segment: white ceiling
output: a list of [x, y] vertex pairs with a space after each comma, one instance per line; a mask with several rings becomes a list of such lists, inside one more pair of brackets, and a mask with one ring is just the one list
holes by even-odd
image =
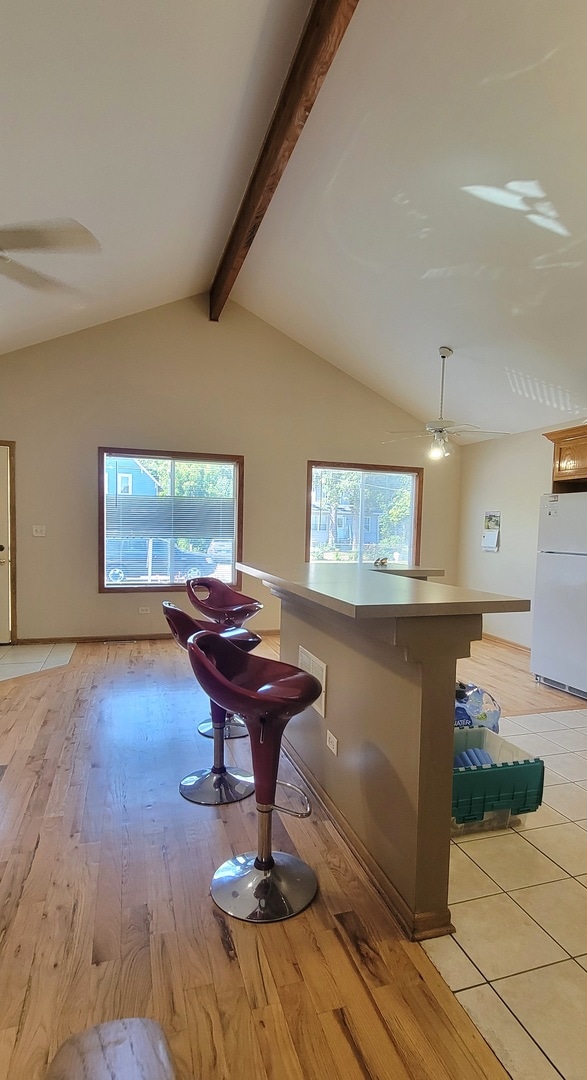
[[[582, 0], [393, 0], [361, 0], [233, 292], [233, 299], [422, 419], [438, 416], [439, 345], [455, 349], [447, 367], [445, 415], [458, 422], [518, 431], [582, 420], [587, 415], [586, 310], [587, 282], [587, 4]], [[0, 84], [3, 112], [0, 220], [4, 223], [73, 216], [90, 228], [103, 245], [100, 255], [23, 255], [19, 261], [70, 284], [72, 291], [37, 293], [0, 277], [0, 352], [15, 348], [208, 289], [310, 5], [307, 0], [130, 0], [8, 0], [3, 9]]]

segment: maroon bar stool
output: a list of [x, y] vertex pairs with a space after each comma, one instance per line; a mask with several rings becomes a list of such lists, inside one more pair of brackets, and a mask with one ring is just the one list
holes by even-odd
[[[212, 768], [194, 771], [183, 778], [179, 786], [180, 794], [189, 801], [201, 805], [217, 805], [241, 800], [254, 792], [254, 779], [252, 775], [226, 767], [224, 759], [225, 730], [227, 723], [227, 712], [211, 700], [211, 708], [214, 745], [214, 759]], [[172, 603], [164, 601], [162, 605], [165, 617], [175, 639], [182, 648], [187, 651], [188, 639], [195, 633], [208, 629], [208, 624], [201, 620], [196, 620]], [[216, 635], [225, 637], [240, 651], [249, 651], [261, 642], [259, 636], [242, 628], [217, 629], [215, 624], [211, 624]]]
[[[218, 579], [210, 577], [187, 579], [186, 590], [190, 602], [211, 621], [224, 629], [239, 627], [263, 607], [262, 603], [253, 598], [240, 593]], [[239, 717], [231, 716], [225, 728], [225, 738], [234, 738], [246, 736], [247, 732], [245, 724]], [[210, 723], [205, 721], [198, 726], [199, 734], [210, 737]]]
[[[229, 859], [216, 870], [211, 883], [211, 896], [222, 911], [241, 919], [256, 922], [272, 922], [285, 919], [300, 912], [312, 901], [317, 889], [316, 874], [306, 863], [288, 853], [272, 851], [272, 821], [282, 734], [288, 721], [313, 703], [323, 691], [319, 681], [311, 675], [289, 664], [243, 653], [219, 634], [204, 632], [192, 636], [188, 643], [188, 653], [195, 675], [203, 689], [219, 707], [239, 713], [245, 721], [250, 737], [258, 816], [258, 850]], [[295, 788], [305, 800], [307, 808], [302, 814], [283, 807], [275, 808], [300, 817], [309, 816], [310, 806], [302, 792]]]
[[[177, 626], [178, 634], [168, 619], [169, 624], [176, 639], [182, 648], [187, 649], [187, 641], [189, 637], [200, 630], [209, 630], [213, 632], [221, 632], [237, 645], [245, 651], [250, 651], [260, 644], [262, 640], [258, 635], [241, 627], [228, 625], [222, 626], [216, 620], [195, 620], [181, 609], [164, 601], [163, 607], [166, 614], [166, 607], [174, 610], [174, 621]], [[245, 724], [240, 718], [228, 713], [226, 717], [223, 732], [223, 736], [225, 740], [236, 738], [247, 737], [248, 733]], [[214, 738], [214, 726], [211, 716], [198, 725], [198, 734], [208, 738]]]
[[[259, 635], [240, 627], [227, 627], [223, 629], [219, 624], [206, 620], [195, 620], [185, 612], [171, 604], [164, 602], [164, 614], [167, 606], [174, 609], [174, 621], [177, 626], [178, 633], [168, 620], [172, 633], [182, 648], [187, 651], [187, 641], [189, 637], [200, 630], [209, 630], [213, 632], [221, 632], [229, 639], [245, 651], [250, 651], [263, 641]], [[225, 740], [247, 737], [248, 733], [244, 722], [238, 717], [227, 713], [223, 730], [223, 736]], [[207, 738], [214, 738], [214, 726], [211, 716], [198, 725], [198, 733]]]
[[190, 578], [186, 583], [186, 589], [190, 602], [203, 614], [209, 619], [225, 628], [240, 626], [264, 607], [258, 600], [240, 593], [218, 579], [209, 577]]

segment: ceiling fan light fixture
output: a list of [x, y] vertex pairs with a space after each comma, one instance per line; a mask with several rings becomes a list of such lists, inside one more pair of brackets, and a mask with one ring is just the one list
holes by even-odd
[[445, 432], [435, 431], [433, 435], [433, 440], [428, 455], [431, 459], [436, 460], [449, 456], [451, 452], [447, 434]]

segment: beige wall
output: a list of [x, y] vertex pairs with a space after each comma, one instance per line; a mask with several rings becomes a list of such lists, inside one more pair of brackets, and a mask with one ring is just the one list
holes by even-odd
[[[455, 578], [458, 528], [459, 450], [447, 460], [428, 462], [424, 438], [385, 445], [386, 429], [406, 427], [406, 414], [237, 305], [229, 303], [219, 324], [208, 322], [204, 297], [171, 304], [1, 357], [0, 438], [16, 440], [17, 608], [19, 638], [148, 634], [164, 630], [160, 607], [163, 594], [98, 594], [98, 536], [97, 449], [100, 445], [141, 449], [241, 454], [245, 455], [244, 558], [254, 562], [279, 557], [303, 562], [306, 497], [306, 463], [308, 459], [425, 466], [422, 562], [447, 568], [447, 581]], [[261, 584], [246, 579], [243, 586], [262, 598], [267, 607], [253, 624], [261, 630], [278, 626], [278, 607]], [[46, 538], [32, 538], [32, 524], [46, 524]], [[138, 615], [138, 605], [150, 605], [151, 615]], [[183, 603], [182, 594], [171, 594], [170, 598]]]
[[[461, 527], [459, 573], [459, 584], [473, 588], [533, 599], [540, 495], [551, 490], [552, 446], [539, 431], [535, 431], [467, 446], [461, 450]], [[489, 614], [484, 617], [484, 632], [530, 647], [532, 613]], [[500, 548], [497, 553], [485, 552], [480, 548], [485, 510], [501, 510], [501, 529]]]

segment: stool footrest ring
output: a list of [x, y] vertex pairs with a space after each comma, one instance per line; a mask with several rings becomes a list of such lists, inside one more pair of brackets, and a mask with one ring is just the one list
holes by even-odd
[[304, 812], [299, 812], [286, 807], [274, 804], [273, 808], [276, 810], [298, 818], [305, 818], [310, 816], [312, 811], [311, 805], [309, 800], [303, 791], [297, 786], [281, 780], [275, 781], [279, 785], [284, 786], [294, 791], [299, 795], [305, 806]]

